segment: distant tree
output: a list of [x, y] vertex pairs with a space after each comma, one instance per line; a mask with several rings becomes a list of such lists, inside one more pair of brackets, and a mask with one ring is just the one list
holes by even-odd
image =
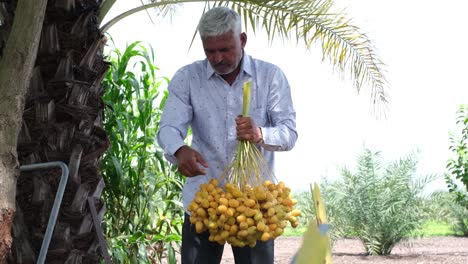
[[[458, 131], [450, 133], [450, 142], [451, 144], [449, 148], [452, 152], [453, 156], [447, 162], [447, 168], [449, 173], [445, 178], [450, 192], [454, 192], [457, 197], [457, 202], [466, 208], [468, 208], [468, 105], [461, 105], [458, 110], [456, 122]], [[464, 186], [464, 188], [458, 186], [457, 181], [461, 182]]]

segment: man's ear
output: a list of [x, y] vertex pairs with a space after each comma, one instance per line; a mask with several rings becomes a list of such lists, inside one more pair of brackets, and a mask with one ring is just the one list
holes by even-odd
[[245, 32], [243, 32], [240, 34], [241, 46], [243, 48], [244, 48], [246, 44], [247, 40], [247, 36]]

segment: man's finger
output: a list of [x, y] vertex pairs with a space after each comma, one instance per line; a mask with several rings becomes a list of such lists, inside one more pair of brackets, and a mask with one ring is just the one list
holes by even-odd
[[188, 177], [190, 177], [187, 172], [182, 166], [178, 166], [178, 169], [179, 173], [180, 173], [185, 176]]
[[195, 175], [205, 174], [206, 172], [199, 167], [198, 162], [195, 156], [194, 159], [190, 160], [190, 162], [188, 164], [188, 168], [187, 168], [190, 173], [191, 176], [197, 176]]
[[208, 164], [200, 153], [199, 155], [198, 153], [197, 158], [197, 162], [198, 162], [203, 166], [206, 168], [208, 168]]

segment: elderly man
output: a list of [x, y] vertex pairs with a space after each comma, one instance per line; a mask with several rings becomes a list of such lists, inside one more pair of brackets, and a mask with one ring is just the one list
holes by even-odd
[[[276, 66], [270, 63], [255, 59], [245, 53], [244, 48], [247, 42], [247, 35], [242, 31], [240, 16], [234, 11], [225, 7], [216, 7], [205, 13], [199, 22], [198, 29], [206, 56], [205, 60], [198, 61], [183, 67], [176, 72], [169, 86], [169, 95], [163, 113], [157, 138], [168, 160], [178, 165], [179, 172], [187, 177], [183, 192], [183, 203], [186, 211], [200, 184], [207, 183], [210, 179], [219, 177], [233, 156], [238, 140], [247, 140], [255, 144], [264, 155], [269, 165], [273, 169], [275, 151], [287, 151], [293, 148], [297, 139], [295, 111], [293, 106], [289, 84], [283, 72]], [[198, 234], [190, 222], [188, 213], [186, 213], [182, 233], [182, 263], [220, 263], [224, 246], [208, 240], [208, 232]], [[274, 257], [274, 240], [263, 242], [259, 241], [255, 247], [232, 247], [235, 263], [259, 263], [272, 264]], [[254, 87], [252, 94], [249, 117], [239, 116], [242, 112], [243, 82], [253, 79]], [[192, 130], [192, 146], [184, 144], [189, 126]]]

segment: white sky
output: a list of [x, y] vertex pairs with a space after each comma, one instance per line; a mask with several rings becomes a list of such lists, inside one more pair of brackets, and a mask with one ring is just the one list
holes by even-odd
[[[276, 176], [295, 190], [303, 189], [324, 176], [331, 178], [339, 177], [335, 167], [345, 165], [352, 168], [364, 146], [381, 151], [386, 161], [402, 157], [414, 150], [420, 150], [418, 173], [444, 173], [446, 161], [450, 154], [448, 133], [455, 128], [455, 114], [459, 104], [468, 103], [468, 88], [466, 75], [468, 22], [463, 18], [468, 7], [468, 2], [461, 0], [436, 1], [432, 0], [336, 0], [339, 7], [345, 9], [356, 25], [369, 35], [378, 54], [386, 65], [386, 77], [389, 83], [390, 102], [387, 120], [376, 120], [370, 112], [369, 95], [365, 92], [357, 95], [351, 81], [340, 77], [327, 62], [321, 62], [321, 49], [316, 45], [308, 52], [303, 45], [279, 40], [270, 45], [263, 33], [255, 35], [249, 30], [246, 51], [253, 56], [276, 64], [283, 69], [291, 85], [294, 103], [297, 113], [297, 126], [299, 137], [294, 150], [277, 154]], [[156, 65], [161, 68], [160, 76], [172, 77], [177, 69], [196, 60], [203, 59], [204, 55], [198, 35], [190, 51], [188, 49], [203, 6], [198, 4], [186, 4], [178, 7], [173, 18], [154, 18], [154, 25], [144, 11], [123, 20], [109, 30], [118, 48], [123, 50], [127, 44], [138, 40], [150, 43], [155, 51]], [[138, 0], [120, 0], [106, 18], [112, 17], [139, 4]]]

